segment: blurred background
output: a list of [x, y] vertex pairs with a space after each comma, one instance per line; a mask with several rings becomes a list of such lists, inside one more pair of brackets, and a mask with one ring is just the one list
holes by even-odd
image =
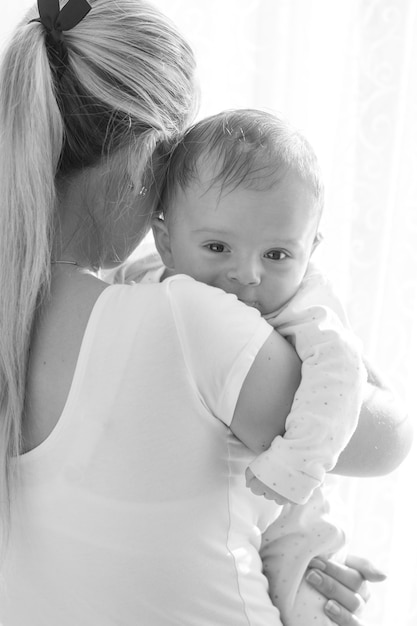
[[[178, 25], [193, 46], [197, 57], [202, 95], [200, 117], [231, 107], [254, 107], [285, 115], [308, 137], [320, 158], [326, 182], [326, 205], [322, 228], [325, 239], [317, 256], [345, 300], [351, 323], [363, 342], [366, 355], [388, 379], [414, 420], [417, 410], [417, 156], [417, 2], [413, 0], [210, 0], [153, 0]], [[388, 574], [387, 582], [374, 586], [369, 611], [369, 626], [417, 626], [417, 530], [413, 496], [417, 474], [416, 444], [404, 464], [390, 476], [374, 479], [343, 479], [340, 494], [350, 513], [350, 551], [368, 557]], [[0, 51], [14, 25], [31, 3], [27, 0], [0, 0], [2, 15], [0, 25]]]

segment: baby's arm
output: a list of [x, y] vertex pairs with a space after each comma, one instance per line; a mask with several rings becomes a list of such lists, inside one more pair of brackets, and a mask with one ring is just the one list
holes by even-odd
[[269, 592], [272, 602], [279, 610], [284, 626], [330, 626], [334, 623], [323, 613], [326, 598], [310, 586], [305, 579], [307, 567], [314, 556], [330, 557], [342, 560], [344, 559], [343, 547], [345, 542], [344, 533], [331, 522], [328, 516], [328, 504], [324, 497], [322, 488], [315, 490], [309, 501], [303, 505], [286, 504], [278, 518], [263, 533], [260, 551], [264, 572], [269, 582]]
[[[302, 379], [286, 422], [285, 433], [275, 438], [270, 447], [249, 465], [249, 486], [256, 493], [280, 494], [276, 501], [299, 503], [306, 502], [316, 487], [321, 484], [326, 473], [333, 468], [356, 428], [364, 391], [366, 374], [357, 340], [346, 324], [342, 307], [325, 278], [315, 270], [310, 270], [298, 292], [277, 314], [267, 317], [268, 321], [293, 344], [302, 362]], [[253, 474], [262, 484], [252, 479]]]

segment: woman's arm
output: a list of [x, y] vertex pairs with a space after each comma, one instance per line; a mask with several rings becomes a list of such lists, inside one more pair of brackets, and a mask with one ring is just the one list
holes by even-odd
[[[294, 395], [300, 380], [301, 364], [294, 350], [278, 333], [272, 332], [257, 356], [243, 384], [230, 427], [233, 433], [254, 452], [259, 453], [268, 448], [275, 437], [284, 433], [286, 418], [290, 410]], [[381, 377], [365, 362], [368, 374], [366, 394], [362, 407], [357, 428], [346, 448], [341, 454], [333, 472], [341, 475], [363, 477], [380, 476], [395, 470], [406, 457], [410, 449], [413, 435], [411, 422], [398, 399]]]
[[357, 428], [346, 448], [341, 454], [333, 472], [337, 474], [350, 476], [371, 477], [384, 475], [396, 469], [406, 457], [410, 449], [413, 437], [413, 432], [411, 421], [393, 392], [377, 373], [365, 362], [368, 373], [368, 378], [366, 394], [362, 407]]
[[268, 448], [275, 437], [285, 432], [285, 423], [287, 416], [290, 411], [294, 396], [300, 382], [301, 372], [301, 363], [295, 351], [290, 345], [279, 333], [272, 331], [257, 355], [246, 377], [240, 392], [230, 427], [235, 436], [243, 442], [252, 452], [259, 453]]

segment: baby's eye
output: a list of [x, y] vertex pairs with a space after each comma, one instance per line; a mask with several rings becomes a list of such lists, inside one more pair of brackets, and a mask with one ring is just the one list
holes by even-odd
[[269, 259], [271, 260], [278, 261], [284, 260], [288, 255], [288, 254], [281, 250], [275, 249], [267, 252], [264, 256]]
[[213, 252], [220, 253], [225, 251], [225, 245], [217, 242], [213, 242], [205, 245], [206, 248]]

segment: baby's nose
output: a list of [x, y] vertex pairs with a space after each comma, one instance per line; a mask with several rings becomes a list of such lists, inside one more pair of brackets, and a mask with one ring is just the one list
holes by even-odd
[[232, 281], [236, 281], [243, 285], [254, 286], [260, 284], [261, 280], [261, 269], [259, 265], [255, 262], [247, 262], [247, 263], [238, 265], [238, 266], [230, 269], [228, 273], [228, 278]]

